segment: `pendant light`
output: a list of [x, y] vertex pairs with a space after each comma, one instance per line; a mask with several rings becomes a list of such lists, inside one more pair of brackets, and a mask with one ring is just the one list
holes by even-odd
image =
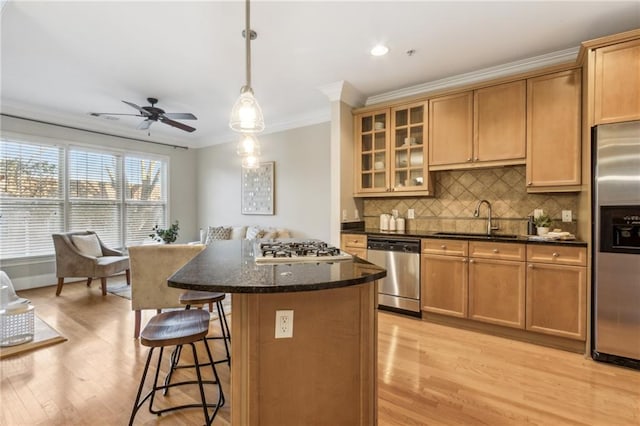
[[237, 146], [237, 154], [242, 157], [251, 155], [256, 156], [260, 156], [260, 144], [258, 140], [254, 134], [242, 134]]
[[229, 122], [229, 126], [235, 131], [243, 133], [258, 133], [264, 130], [264, 120], [261, 108], [254, 96], [251, 84], [251, 40], [257, 38], [257, 32], [250, 30], [250, 1], [246, 0], [246, 27], [242, 34], [245, 39], [246, 67], [246, 84], [241, 88], [241, 92], [239, 97], [233, 106]]

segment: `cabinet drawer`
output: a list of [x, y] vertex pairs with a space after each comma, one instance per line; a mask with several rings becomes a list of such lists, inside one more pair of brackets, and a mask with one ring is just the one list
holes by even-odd
[[492, 242], [483, 242], [469, 241], [469, 256], [471, 257], [506, 260], [521, 261], [525, 260], [525, 244]]
[[468, 243], [466, 240], [444, 239], [422, 239], [422, 253], [425, 254], [453, 255], [454, 256], [468, 256]]
[[362, 248], [366, 249], [367, 245], [367, 236], [363, 234], [343, 234], [341, 237], [341, 244], [343, 248], [347, 247], [356, 248]]
[[544, 245], [532, 244], [527, 246], [527, 261], [530, 262], [546, 263], [570, 265], [581, 266], [586, 266], [587, 249], [583, 247], [575, 247], [551, 245]]

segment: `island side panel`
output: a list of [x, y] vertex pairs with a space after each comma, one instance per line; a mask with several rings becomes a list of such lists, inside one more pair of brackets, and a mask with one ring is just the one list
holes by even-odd
[[[377, 287], [374, 282], [345, 288], [305, 292], [256, 294], [232, 294], [232, 349], [231, 402], [232, 424], [263, 426], [313, 424], [326, 421], [336, 425], [377, 425], [377, 322], [376, 307]], [[293, 338], [275, 340], [275, 311], [290, 309], [294, 311]]]

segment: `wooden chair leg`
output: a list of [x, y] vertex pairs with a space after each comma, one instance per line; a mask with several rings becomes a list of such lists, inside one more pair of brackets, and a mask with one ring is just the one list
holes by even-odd
[[59, 296], [61, 293], [64, 281], [64, 278], [62, 277], [58, 277], [58, 282], [56, 292], [56, 296]]
[[107, 278], [105, 277], [101, 277], [101, 283], [102, 295], [105, 296], [106, 296], [107, 292]]
[[131, 284], [130, 277], [130, 269], [126, 269], [125, 273], [126, 275], [126, 281], [127, 285], [130, 285]]
[[87, 280], [87, 287], [91, 287], [90, 286], [92, 282], [92, 277], [88, 277]]
[[138, 338], [140, 333], [141, 319], [141, 310], [135, 310], [134, 334], [134, 338]]

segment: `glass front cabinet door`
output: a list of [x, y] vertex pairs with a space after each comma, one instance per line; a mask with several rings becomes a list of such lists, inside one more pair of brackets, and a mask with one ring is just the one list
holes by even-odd
[[356, 193], [375, 193], [386, 192], [390, 191], [389, 178], [389, 126], [390, 122], [388, 109], [356, 115], [356, 160], [357, 164], [356, 171]]
[[427, 168], [427, 142], [425, 137], [426, 131], [426, 103], [422, 102], [414, 104], [396, 107], [391, 110], [391, 129], [392, 127], [390, 158], [391, 162], [390, 173], [390, 184], [393, 192], [405, 192], [428, 191], [429, 187]]

